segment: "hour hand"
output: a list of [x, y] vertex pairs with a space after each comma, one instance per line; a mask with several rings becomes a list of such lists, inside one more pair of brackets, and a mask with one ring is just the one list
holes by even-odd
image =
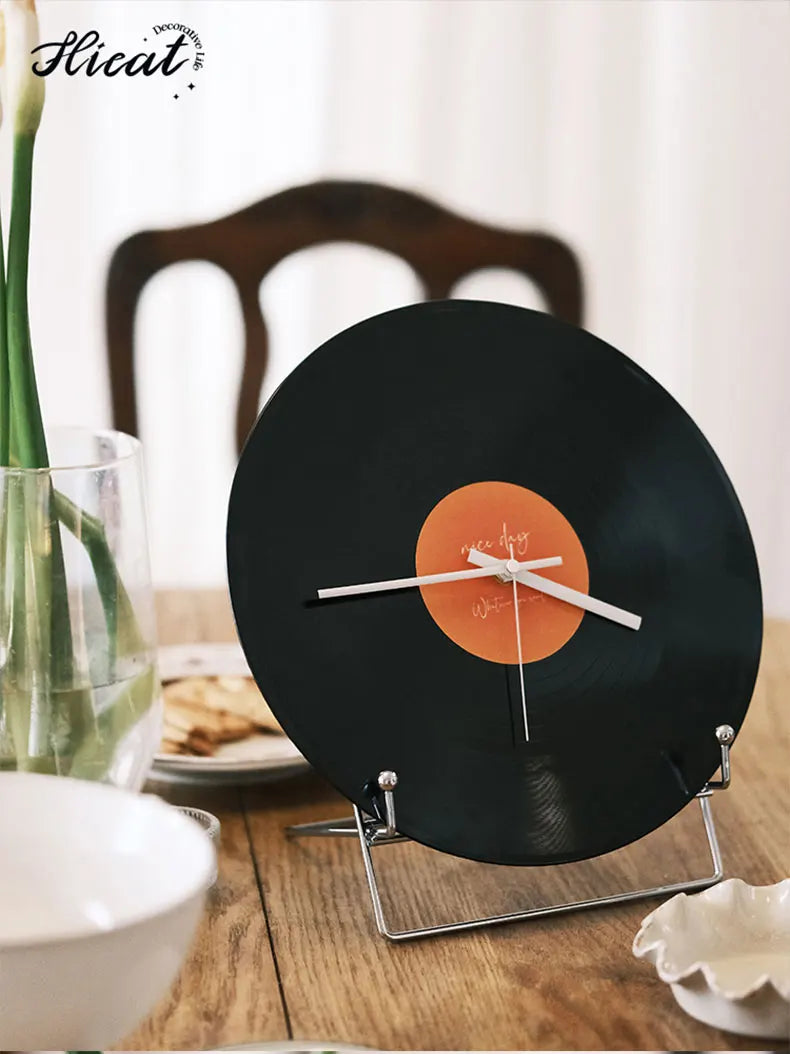
[[[505, 570], [514, 576], [517, 581], [524, 585], [634, 630], [638, 630], [641, 625], [641, 617], [625, 610], [580, 592], [562, 584], [532, 573], [525, 562], [505, 561]], [[482, 567], [503, 563], [473, 548], [468, 555], [469, 562]]]

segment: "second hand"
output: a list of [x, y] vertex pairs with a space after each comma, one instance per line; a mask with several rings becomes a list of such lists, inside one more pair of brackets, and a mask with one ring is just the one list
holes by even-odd
[[[516, 631], [520, 687], [525, 738], [525, 741], [529, 742], [529, 732], [526, 703], [526, 699], [523, 669], [523, 661], [519, 614], [518, 605], [519, 598], [518, 591], [518, 585], [515, 575], [512, 579], [514, 608]], [[509, 547], [511, 560], [515, 559], [512, 543]]]

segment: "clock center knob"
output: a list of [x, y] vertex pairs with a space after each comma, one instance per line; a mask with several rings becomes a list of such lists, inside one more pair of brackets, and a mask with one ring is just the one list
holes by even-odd
[[506, 561], [505, 568], [509, 575], [514, 577], [519, 569], [519, 564], [516, 560], [511, 558]]

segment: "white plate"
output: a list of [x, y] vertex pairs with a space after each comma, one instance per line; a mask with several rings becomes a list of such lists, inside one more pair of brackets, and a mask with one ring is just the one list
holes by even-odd
[[[160, 754], [155, 755], [150, 778], [155, 780], [201, 782], [254, 782], [303, 771], [308, 765], [294, 744], [283, 735], [260, 734], [219, 746], [212, 757]], [[160, 677], [164, 682], [188, 676], [252, 676], [241, 649], [237, 643], [203, 643], [187, 645], [166, 646], [159, 649], [158, 660]]]
[[159, 675], [164, 682], [190, 676], [252, 676], [241, 647], [238, 643], [211, 642], [181, 645], [161, 646], [158, 651]]

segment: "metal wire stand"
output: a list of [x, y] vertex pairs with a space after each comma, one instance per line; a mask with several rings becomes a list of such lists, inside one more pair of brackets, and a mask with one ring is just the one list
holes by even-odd
[[286, 832], [289, 837], [355, 837], [359, 841], [377, 929], [380, 935], [391, 941], [396, 942], [446, 934], [567, 912], [702, 889], [714, 885], [724, 877], [721, 854], [709, 799], [714, 791], [727, 789], [731, 783], [730, 762], [730, 748], [735, 733], [730, 725], [721, 725], [714, 731], [721, 750], [721, 778], [708, 782], [696, 796], [699, 803], [713, 869], [713, 873], [706, 877], [634, 890], [628, 890], [610, 895], [430, 926], [392, 930], [385, 917], [372, 857], [373, 847], [409, 840], [397, 831], [395, 794], [398, 778], [394, 771], [379, 772], [377, 783], [383, 797], [383, 820], [368, 816], [354, 804], [352, 817], [335, 821], [324, 821], [287, 827]]

